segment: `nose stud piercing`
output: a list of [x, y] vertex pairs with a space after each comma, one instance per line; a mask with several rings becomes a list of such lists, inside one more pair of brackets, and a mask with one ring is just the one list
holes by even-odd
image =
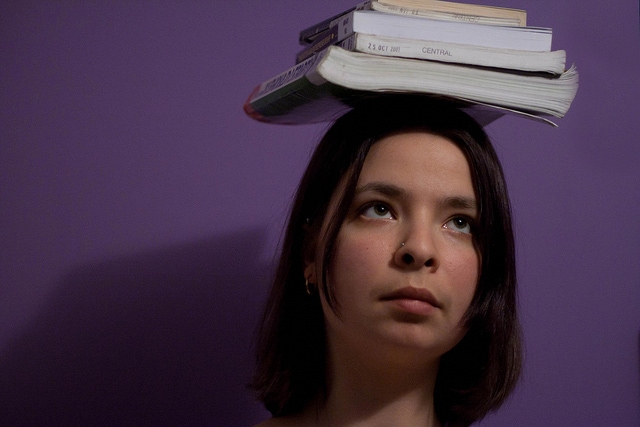
[[400, 245], [401, 248], [405, 246], [405, 242], [402, 242]]

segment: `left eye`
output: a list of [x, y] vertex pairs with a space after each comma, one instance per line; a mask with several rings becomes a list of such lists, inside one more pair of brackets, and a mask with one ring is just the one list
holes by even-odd
[[467, 234], [471, 234], [471, 223], [467, 218], [463, 217], [454, 217], [444, 224], [446, 228], [459, 232]]
[[383, 203], [376, 203], [367, 207], [362, 211], [362, 215], [368, 218], [372, 218], [379, 219], [379, 218], [392, 219], [393, 217], [389, 206]]

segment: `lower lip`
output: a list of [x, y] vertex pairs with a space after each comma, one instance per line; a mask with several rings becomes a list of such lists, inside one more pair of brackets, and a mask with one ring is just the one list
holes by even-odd
[[427, 316], [433, 314], [438, 308], [425, 301], [413, 299], [394, 299], [389, 301], [393, 307], [400, 310], [404, 312], [422, 316]]

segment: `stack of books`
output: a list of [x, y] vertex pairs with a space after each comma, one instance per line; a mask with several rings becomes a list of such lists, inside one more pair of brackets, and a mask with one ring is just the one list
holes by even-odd
[[297, 64], [256, 87], [243, 107], [251, 117], [265, 122], [294, 124], [313, 123], [332, 120], [357, 103], [373, 96], [402, 93], [415, 93], [447, 98], [486, 115], [485, 124], [506, 113], [514, 113], [555, 124], [549, 119], [564, 117], [577, 93], [578, 76], [575, 66], [565, 70], [566, 53], [562, 50], [551, 51], [552, 32], [550, 28], [526, 26], [526, 11], [520, 10], [433, 0], [371, 0], [300, 31], [299, 41], [303, 48], [296, 56]]

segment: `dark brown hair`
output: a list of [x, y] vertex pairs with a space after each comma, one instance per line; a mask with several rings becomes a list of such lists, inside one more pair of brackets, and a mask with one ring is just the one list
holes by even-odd
[[319, 298], [307, 296], [303, 272], [305, 258], [317, 238], [328, 209], [329, 202], [342, 179], [346, 186], [320, 245], [323, 269], [320, 290], [335, 311], [335, 299], [332, 286], [326, 280], [336, 238], [352, 200], [359, 175], [370, 147], [384, 137], [400, 132], [421, 131], [447, 138], [462, 150], [469, 164], [478, 207], [478, 219], [474, 234], [474, 242], [481, 261], [477, 290], [465, 317], [468, 332], [458, 345], [441, 357], [434, 397], [436, 412], [440, 420], [451, 425], [468, 425], [500, 406], [515, 386], [521, 369], [521, 346], [519, 322], [517, 317], [515, 255], [509, 200], [501, 165], [483, 128], [461, 110], [445, 102], [424, 97], [397, 95], [368, 100], [337, 120], [321, 140], [299, 185], [284, 238], [280, 260], [264, 314], [259, 336], [256, 373], [253, 384], [260, 399], [275, 417], [299, 412], [314, 399], [326, 392], [326, 358], [324, 320]]

